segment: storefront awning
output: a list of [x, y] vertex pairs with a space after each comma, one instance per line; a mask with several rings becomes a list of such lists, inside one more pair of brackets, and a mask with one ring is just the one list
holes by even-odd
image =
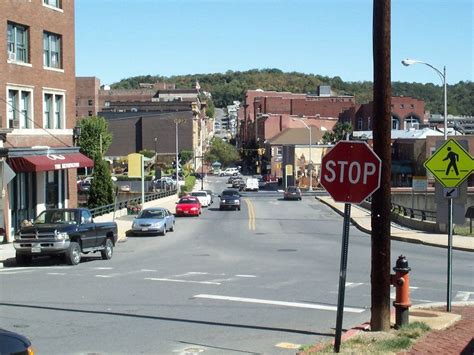
[[55, 153], [56, 154], [38, 155], [34, 155], [22, 157], [16, 157], [8, 158], [7, 162], [15, 172], [19, 173], [24, 172], [37, 172], [57, 170], [68, 169], [72, 169], [86, 167], [94, 167], [94, 161], [80, 153], [59, 154]]

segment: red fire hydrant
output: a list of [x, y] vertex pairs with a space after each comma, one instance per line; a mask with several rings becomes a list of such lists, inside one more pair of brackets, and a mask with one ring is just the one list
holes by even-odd
[[408, 265], [408, 262], [405, 256], [400, 255], [397, 261], [396, 260], [396, 265], [393, 269], [396, 273], [391, 275], [391, 283], [396, 289], [396, 297], [393, 303], [396, 309], [396, 319], [395, 326], [397, 329], [404, 325], [409, 324], [409, 308], [411, 305], [409, 291], [409, 273], [411, 269]]

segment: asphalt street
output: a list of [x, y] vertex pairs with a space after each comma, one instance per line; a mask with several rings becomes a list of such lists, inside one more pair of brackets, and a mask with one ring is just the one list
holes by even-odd
[[[176, 230], [163, 237], [132, 237], [117, 246], [112, 260], [104, 261], [97, 257], [85, 257], [79, 266], [70, 267], [55, 259], [38, 260], [30, 267], [6, 267], [0, 270], [0, 327], [16, 331], [30, 337], [38, 354], [143, 353], [164, 354], [294, 354], [298, 345], [315, 343], [319, 339], [328, 339], [334, 337], [342, 227], [342, 218], [326, 206], [310, 196], [305, 196], [302, 201], [283, 201], [281, 193], [260, 191], [243, 194], [241, 211], [219, 211], [217, 196], [212, 207], [205, 208], [201, 217], [177, 218]], [[392, 265], [400, 254], [406, 255], [411, 268], [411, 296], [414, 304], [446, 301], [446, 250], [401, 242], [392, 242]], [[344, 329], [370, 320], [370, 237], [351, 226], [345, 306]], [[474, 291], [472, 254], [456, 250], [453, 255], [453, 301], [474, 301]], [[212, 177], [206, 179], [206, 187], [218, 193], [225, 187], [226, 178]]]

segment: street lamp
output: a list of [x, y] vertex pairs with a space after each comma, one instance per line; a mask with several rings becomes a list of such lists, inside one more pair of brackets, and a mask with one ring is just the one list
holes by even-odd
[[155, 160], [155, 170], [156, 172], [157, 162], [157, 139], [158, 141], [157, 137], [154, 137], [154, 144]]
[[309, 178], [309, 191], [313, 191], [312, 182], [312, 162], [311, 158], [312, 146], [312, 128], [305, 122], [303, 118], [295, 117], [297, 118], [292, 118], [293, 121], [300, 120], [298, 121], [302, 122], [309, 131]]
[[446, 66], [443, 67], [443, 72], [442, 72], [438, 69], [430, 64], [422, 61], [410, 59], [405, 59], [400, 62], [405, 66], [409, 66], [415, 64], [423, 64], [435, 70], [442, 80], [444, 88], [444, 139], [446, 142], [447, 138], [447, 93], [446, 72]]

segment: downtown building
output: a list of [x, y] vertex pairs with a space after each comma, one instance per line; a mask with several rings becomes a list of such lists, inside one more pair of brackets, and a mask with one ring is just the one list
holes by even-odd
[[[79, 153], [79, 148], [75, 146], [75, 103], [75, 66], [74, 1], [46, 0], [24, 1], [7, 0], [0, 2], [0, 39], [0, 143], [0, 157], [3, 167], [2, 216], [1, 227], [5, 229], [6, 239], [10, 241], [23, 220], [33, 218], [46, 208], [76, 207], [77, 203], [77, 168], [93, 166], [93, 161]], [[6, 176], [12, 176], [11, 169], [14, 173], [13, 179], [9, 182]]]

